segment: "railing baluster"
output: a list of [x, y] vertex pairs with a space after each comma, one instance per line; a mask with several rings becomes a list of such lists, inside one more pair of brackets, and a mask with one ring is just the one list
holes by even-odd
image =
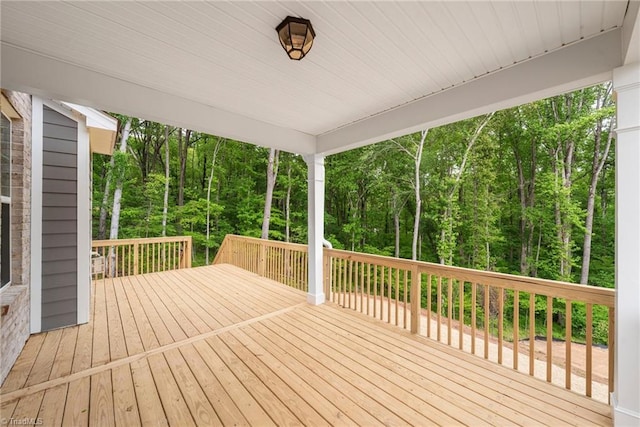
[[367, 263], [366, 266], [366, 273], [367, 277], [366, 281], [367, 285], [366, 300], [367, 307], [366, 305], [366, 314], [370, 316], [370, 310], [371, 288], [371, 264]]
[[484, 324], [484, 358], [487, 359], [489, 358], [489, 332], [490, 312], [490, 308], [489, 303], [490, 299], [490, 289], [489, 285], [484, 285], [484, 315], [485, 319]]
[[513, 369], [518, 371], [519, 345], [519, 291], [514, 289], [513, 294]]
[[553, 299], [551, 296], [547, 296], [547, 334], [547, 367], [546, 378], [547, 382], [552, 382], [552, 350], [553, 328]]
[[395, 325], [399, 327], [399, 294], [400, 276], [400, 271], [396, 267], [395, 272]]
[[361, 287], [361, 283], [359, 281], [359, 273], [360, 263], [357, 261], [355, 261], [354, 264], [353, 278], [354, 282], [354, 300], [353, 302], [354, 306], [354, 310], [359, 311], [358, 304], [359, 295], [361, 290], [360, 287]]
[[353, 298], [354, 285], [353, 272], [353, 267], [354, 263], [352, 259], [350, 261], [349, 259], [348, 270], [348, 279], [349, 293], [349, 297], [348, 308], [352, 308]]
[[378, 266], [375, 264], [373, 264], [373, 317], [376, 318], [378, 317], [377, 303], [378, 304], [377, 298], [378, 290], [377, 292], [378, 284]]
[[361, 313], [365, 313], [364, 305], [364, 294], [365, 272], [365, 266], [366, 264], [362, 262], [361, 264], [360, 262], [360, 311]]
[[385, 268], [383, 264], [380, 268], [380, 301], [379, 314], [379, 318], [382, 322], [384, 315], [384, 306], [385, 274]]
[[427, 296], [427, 337], [431, 338], [432, 303], [432, 274], [428, 274], [427, 283], [427, 290], [426, 288]]
[[403, 323], [404, 329], [408, 329], [408, 317], [409, 311], [407, 310], [408, 294], [407, 296], [408, 278], [408, 270], [404, 270], [404, 275], [403, 280], [404, 278], [403, 290], [404, 306], [403, 308], [404, 312], [404, 316]]
[[498, 364], [503, 364], [503, 332], [504, 334], [503, 328], [504, 322], [503, 324], [504, 308], [504, 289], [499, 287], [498, 304]]
[[591, 398], [592, 394], [592, 343], [593, 323], [592, 325], [593, 315], [592, 304], [588, 303], [586, 305], [586, 395]]
[[565, 375], [565, 387], [570, 390], [571, 388], [571, 384], [572, 362], [571, 358], [572, 344], [572, 304], [571, 300], [566, 300], [565, 307]]
[[448, 278], [447, 287], [447, 326], [448, 330], [447, 337], [447, 344], [451, 346], [452, 340], [452, 328], [453, 306], [453, 284], [454, 278]]
[[442, 276], [438, 276], [437, 283], [437, 326], [436, 324], [437, 330], [437, 341], [440, 342], [441, 340], [441, 324], [442, 302]]
[[529, 374], [534, 377], [535, 365], [535, 301], [536, 303], [535, 293], [531, 292], [529, 302]]
[[472, 294], [471, 299], [471, 353], [475, 355], [476, 353], [476, 331], [477, 315], [476, 311], [477, 301], [477, 285], [474, 281], [471, 284], [471, 290]]
[[342, 306], [346, 308], [347, 306], [347, 287], [348, 285], [347, 281], [348, 267], [349, 261], [345, 259], [344, 261], [343, 270], [343, 301]]
[[458, 315], [459, 317], [458, 321], [459, 321], [458, 333], [459, 337], [459, 349], [463, 351], [464, 337], [464, 305], [465, 301], [464, 294], [464, 286], [465, 282], [463, 280], [459, 280], [459, 311]]
[[388, 268], [387, 285], [387, 323], [391, 323], [391, 309], [392, 303], [391, 299], [392, 291], [392, 268], [390, 267]]

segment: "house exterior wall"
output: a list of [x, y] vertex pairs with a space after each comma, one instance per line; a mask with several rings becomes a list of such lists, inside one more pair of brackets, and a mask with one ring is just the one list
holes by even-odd
[[12, 188], [11, 207], [11, 267], [12, 271], [11, 284], [0, 290], [0, 304], [2, 308], [2, 315], [0, 319], [0, 382], [4, 381], [29, 336], [29, 303], [30, 271], [31, 259], [30, 255], [31, 169], [31, 95], [1, 89], [4, 95], [21, 118], [12, 120], [12, 167], [11, 184]]
[[78, 123], [44, 105], [43, 110], [43, 154], [42, 158], [43, 172], [42, 199], [42, 331], [77, 324], [78, 260], [78, 157]]

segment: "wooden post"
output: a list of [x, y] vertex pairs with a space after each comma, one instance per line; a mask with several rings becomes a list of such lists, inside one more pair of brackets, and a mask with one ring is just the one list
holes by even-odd
[[191, 268], [192, 258], [192, 237], [188, 236], [186, 240], [185, 251], [184, 255], [185, 261], [185, 268]]
[[134, 250], [133, 257], [133, 275], [137, 275], [138, 273], [139, 253], [139, 243], [135, 242], [133, 246], [133, 252]]
[[419, 273], [417, 266], [414, 266], [411, 271], [411, 288], [410, 292], [411, 322], [411, 333], [418, 334], [420, 330], [421, 318], [421, 273]]
[[267, 249], [266, 245], [262, 242], [260, 242], [259, 245], [259, 249], [258, 270], [258, 274], [263, 277], [265, 277], [267, 271], [266, 267]]
[[323, 272], [324, 292], [326, 301], [331, 301], [331, 256], [327, 255], [326, 250], [323, 250], [324, 264]]

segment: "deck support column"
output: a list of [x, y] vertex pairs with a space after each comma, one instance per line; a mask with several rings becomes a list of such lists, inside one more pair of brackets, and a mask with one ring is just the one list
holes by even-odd
[[611, 398], [615, 426], [640, 425], [640, 264], [639, 260], [640, 254], [640, 63], [637, 62], [615, 69], [613, 73], [613, 84], [616, 95], [617, 111], [616, 134], [616, 228], [615, 271], [616, 275], [615, 362], [614, 389]]
[[324, 228], [324, 202], [325, 178], [324, 155], [314, 154], [304, 157], [308, 167], [308, 293], [307, 300], [310, 304], [317, 305], [321, 304], [325, 302], [325, 296], [323, 286], [323, 250]]

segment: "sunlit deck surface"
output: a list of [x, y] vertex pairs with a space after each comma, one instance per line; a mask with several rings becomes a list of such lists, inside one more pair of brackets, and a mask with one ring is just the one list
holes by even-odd
[[229, 265], [218, 265], [95, 282], [91, 323], [32, 336], [2, 387], [2, 418], [20, 420], [31, 418], [46, 426], [221, 425], [456, 425], [612, 425], [608, 406], [479, 358], [331, 304], [314, 307], [306, 304], [306, 294]]

